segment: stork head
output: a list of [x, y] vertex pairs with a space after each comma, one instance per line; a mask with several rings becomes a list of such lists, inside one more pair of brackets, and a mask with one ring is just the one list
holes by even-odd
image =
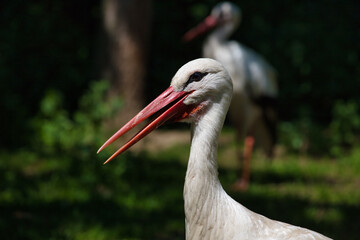
[[218, 62], [212, 59], [200, 58], [189, 62], [181, 67], [174, 76], [171, 82], [170, 87], [161, 94], [119, 130], [102, 145], [98, 151], [100, 151], [150, 116], [155, 115], [157, 116], [152, 120], [141, 130], [123, 146], [108, 159], [105, 164], [129, 148], [152, 131], [165, 123], [185, 120], [190, 121], [197, 121], [211, 104], [218, 101], [224, 95], [231, 96], [232, 92], [232, 81], [226, 69]]
[[[208, 58], [201, 58], [189, 62], [181, 67], [176, 73], [173, 78], [170, 85], [174, 90], [176, 92], [185, 92], [189, 93], [183, 102], [186, 105], [195, 105], [204, 107], [220, 98], [223, 94], [232, 92], [232, 82], [228, 72], [218, 61]], [[197, 113], [195, 112], [189, 116], [190, 119]]]
[[211, 14], [207, 17], [202, 22], [192, 29], [185, 34], [183, 38], [184, 41], [190, 41], [195, 38], [213, 29], [222, 29], [222, 33], [225, 38], [232, 33], [238, 26], [241, 20], [241, 10], [234, 4], [230, 2], [220, 2], [212, 9]]

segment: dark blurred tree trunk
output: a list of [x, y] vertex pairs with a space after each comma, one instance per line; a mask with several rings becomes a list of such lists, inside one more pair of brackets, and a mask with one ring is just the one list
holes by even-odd
[[103, 69], [105, 78], [109, 80], [111, 85], [109, 92], [109, 99], [120, 96], [124, 102], [124, 106], [116, 117], [108, 123], [110, 128], [115, 127], [127, 120], [139, 111], [144, 106], [144, 83], [146, 72], [146, 67], [148, 43], [150, 38], [150, 33], [152, 13], [152, 0], [103, 0], [103, 24], [105, 35], [105, 58], [103, 62], [104, 66]]

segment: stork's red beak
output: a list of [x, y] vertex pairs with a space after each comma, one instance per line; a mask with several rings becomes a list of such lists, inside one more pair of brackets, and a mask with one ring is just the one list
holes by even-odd
[[108, 159], [103, 163], [105, 164], [113, 159], [117, 156], [125, 151], [148, 134], [153, 130], [157, 128], [167, 122], [172, 121], [179, 121], [188, 117], [194, 110], [198, 110], [197, 105], [185, 105], [183, 101], [191, 92], [180, 91], [178, 92], [174, 91], [173, 87], [170, 87], [161, 94], [127, 123], [120, 129], [111, 137], [99, 148], [98, 153], [117, 139], [152, 115], [156, 113], [161, 110], [163, 112], [151, 121]]
[[218, 19], [210, 15], [211, 16], [206, 17], [203, 22], [202, 22], [195, 27], [190, 30], [183, 36], [183, 40], [187, 42], [192, 40], [197, 37], [203, 34], [217, 26], [219, 23]]

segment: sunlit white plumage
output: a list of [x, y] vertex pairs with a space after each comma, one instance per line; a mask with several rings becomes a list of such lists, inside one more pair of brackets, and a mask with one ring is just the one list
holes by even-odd
[[[115, 134], [115, 138], [132, 128], [134, 124], [138, 124], [141, 116], [159, 111], [158, 109], [152, 110], [153, 106], [164, 105], [169, 106], [168, 110], [164, 109], [164, 113], [159, 116], [151, 122], [141, 131], [130, 140], [126, 147], [114, 154], [110, 159], [124, 151], [132, 145], [133, 138], [137, 142], [148, 133], [168, 120], [186, 120], [191, 123], [191, 150], [185, 180], [184, 193], [186, 224], [186, 239], [190, 240], [209, 239], [235, 240], [294, 239], [329, 239], [324, 236], [313, 231], [272, 220], [249, 210], [234, 200], [224, 191], [218, 178], [217, 157], [217, 150], [218, 138], [231, 101], [232, 93], [232, 81], [226, 69], [218, 62], [211, 59], [197, 59], [186, 64], [180, 68], [173, 78], [169, 88], [129, 122]], [[172, 99], [176, 97], [175, 104]], [[116, 140], [111, 138], [110, 142]]]

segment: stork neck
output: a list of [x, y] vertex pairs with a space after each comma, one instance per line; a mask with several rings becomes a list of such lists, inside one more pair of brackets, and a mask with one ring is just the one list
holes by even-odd
[[203, 118], [199, 122], [192, 124], [192, 133], [191, 148], [187, 171], [186, 180], [195, 179], [197, 184], [205, 184], [214, 183], [218, 182], [217, 163], [217, 153], [218, 139], [220, 132], [222, 123], [219, 130], [216, 126], [212, 124], [220, 125], [219, 121], [214, 121], [213, 119], [209, 119]]
[[217, 170], [217, 153], [218, 139], [222, 129], [225, 118], [231, 99], [231, 92], [230, 95], [225, 95], [212, 103], [203, 115], [192, 124], [191, 139], [191, 147], [186, 178], [188, 180], [196, 178], [200, 181], [196, 181], [196, 183], [206, 184], [219, 182]]
[[231, 34], [233, 31], [233, 27], [224, 25], [213, 30], [207, 38], [203, 47], [203, 56], [211, 58], [218, 59], [219, 55], [221, 52], [222, 47], [226, 46], [228, 38]]
[[211, 34], [209, 36], [208, 40], [220, 42], [225, 42], [230, 36], [234, 31], [237, 25], [237, 24], [230, 22], [220, 26], [213, 30]]
[[186, 223], [187, 235], [190, 233], [196, 224], [197, 220], [202, 219], [207, 217], [206, 213], [212, 208], [216, 208], [216, 204], [219, 198], [226, 194], [222, 187], [218, 178], [217, 159], [217, 152], [218, 138], [220, 134], [229, 105], [231, 97], [229, 96], [222, 99], [218, 102], [214, 102], [204, 115], [197, 121], [192, 124], [192, 134], [191, 149], [185, 181], [184, 192]]

